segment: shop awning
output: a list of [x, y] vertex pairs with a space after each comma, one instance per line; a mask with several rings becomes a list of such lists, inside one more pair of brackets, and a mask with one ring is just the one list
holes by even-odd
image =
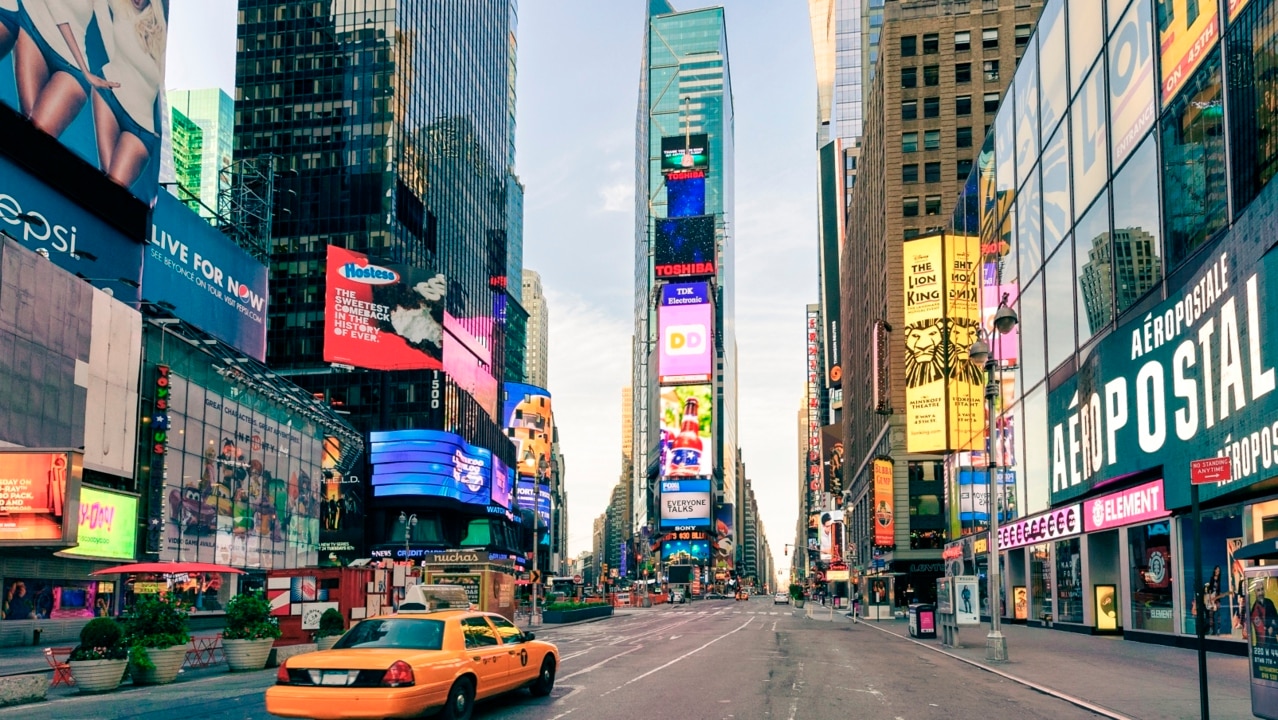
[[217, 573], [244, 574], [243, 570], [228, 566], [210, 563], [192, 562], [146, 562], [121, 565], [93, 572], [92, 575], [137, 574], [143, 573], [164, 574], [170, 575], [185, 573]]
[[1245, 560], [1270, 559], [1278, 559], [1278, 538], [1271, 538], [1243, 546], [1233, 553], [1234, 559]]

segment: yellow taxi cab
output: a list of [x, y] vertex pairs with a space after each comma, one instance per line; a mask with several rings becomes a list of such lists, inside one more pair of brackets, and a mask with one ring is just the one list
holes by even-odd
[[[278, 668], [276, 684], [266, 691], [266, 710], [273, 715], [324, 720], [350, 718], [409, 718], [436, 711], [443, 720], [469, 720], [476, 700], [525, 688], [538, 698], [551, 694], [558, 664], [557, 646], [534, 638], [500, 615], [463, 609], [436, 609], [430, 602], [415, 602], [412, 589], [398, 614], [376, 616], [357, 623], [330, 649], [291, 657]], [[424, 607], [405, 613], [405, 607]]]

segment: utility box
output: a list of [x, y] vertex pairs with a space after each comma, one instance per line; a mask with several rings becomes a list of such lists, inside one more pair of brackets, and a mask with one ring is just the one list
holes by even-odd
[[917, 603], [908, 606], [909, 636], [924, 639], [936, 639], [935, 607], [931, 604]]

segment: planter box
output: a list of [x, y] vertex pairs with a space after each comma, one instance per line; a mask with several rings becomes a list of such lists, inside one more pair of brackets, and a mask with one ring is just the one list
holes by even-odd
[[613, 615], [613, 608], [607, 604], [596, 607], [568, 610], [544, 611], [542, 617], [544, 623], [567, 623]]
[[112, 660], [69, 661], [76, 688], [82, 693], [98, 693], [114, 690], [121, 682], [128, 663], [126, 659]]
[[340, 635], [334, 635], [332, 636], [321, 637], [316, 639], [317, 650], [330, 650], [342, 636]]
[[146, 670], [130, 664], [129, 671], [135, 685], [169, 684], [175, 680], [184, 663], [188, 649], [188, 645], [180, 645], [167, 648], [146, 648], [145, 651], [155, 668]]
[[252, 639], [224, 639], [222, 641], [222, 647], [230, 672], [238, 672], [262, 670], [265, 666], [274, 642], [274, 638]]

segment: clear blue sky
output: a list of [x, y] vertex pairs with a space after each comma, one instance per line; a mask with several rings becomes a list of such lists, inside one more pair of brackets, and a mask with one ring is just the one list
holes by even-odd
[[[526, 0], [520, 4], [518, 83], [517, 171], [525, 185], [525, 267], [541, 272], [550, 307], [550, 388], [566, 461], [572, 555], [590, 548], [592, 519], [603, 511], [620, 472], [621, 388], [629, 383], [632, 322], [634, 153], [639, 67], [646, 0]], [[804, 382], [804, 305], [817, 300], [816, 176], [814, 136], [815, 86], [807, 5], [803, 0], [725, 0], [736, 117], [736, 212], [737, 312], [740, 376], [739, 434], [748, 476], [752, 479], [778, 568], [789, 566], [781, 547], [792, 540], [797, 511], [799, 460], [797, 420]], [[219, 86], [234, 94], [235, 0], [173, 3], [166, 86], [177, 90]], [[702, 6], [673, 0], [679, 10]]]

